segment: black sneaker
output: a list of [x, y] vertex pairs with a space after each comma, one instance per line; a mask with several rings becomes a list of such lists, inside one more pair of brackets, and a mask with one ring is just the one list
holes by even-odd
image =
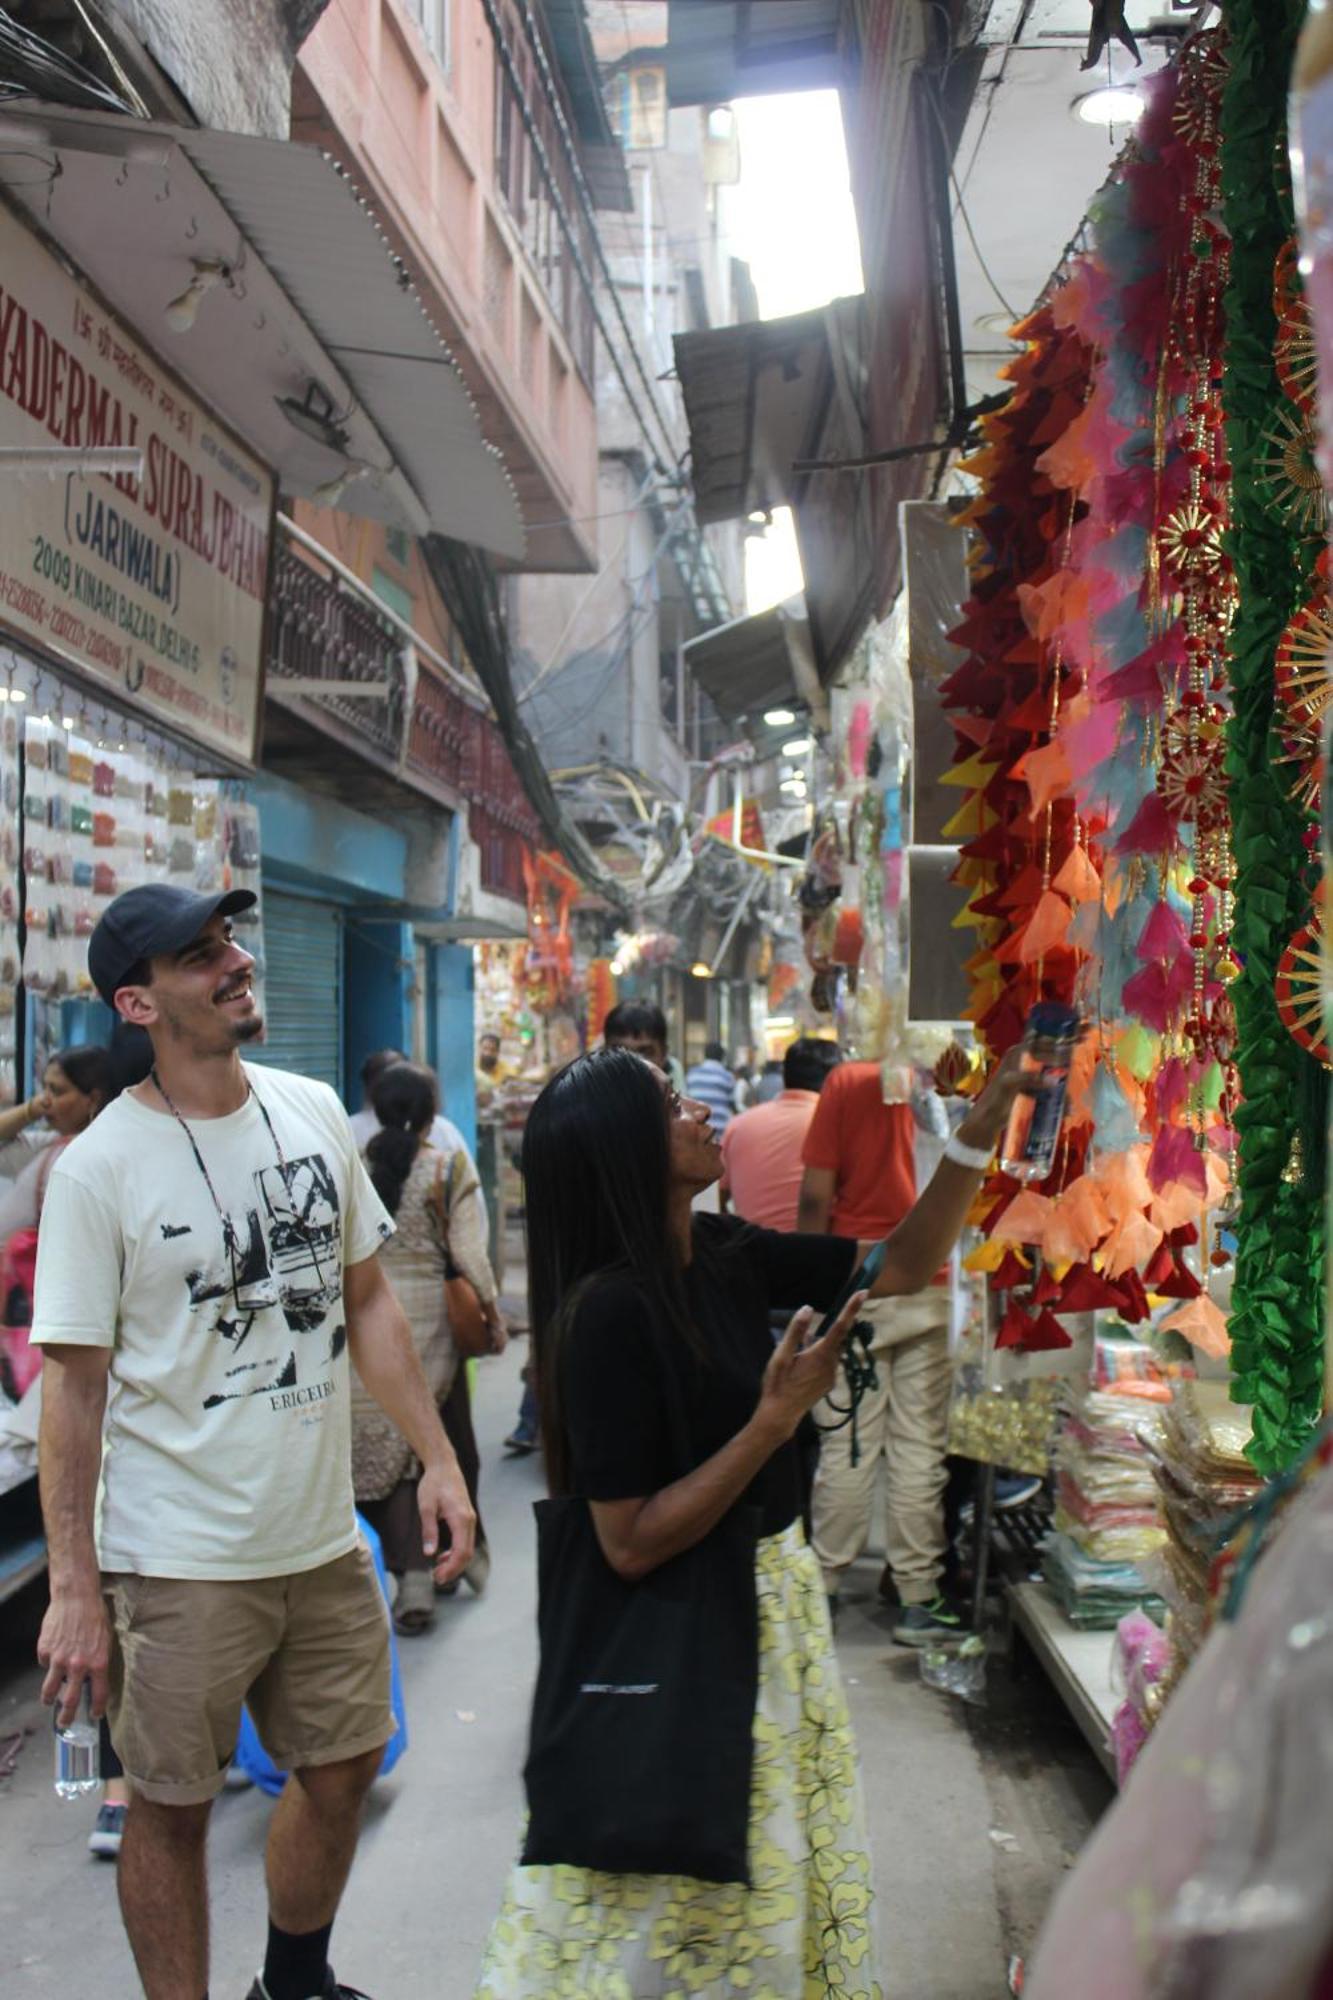
[[516, 1456], [529, 1455], [539, 1450], [539, 1440], [535, 1437], [517, 1430], [503, 1440], [503, 1449], [508, 1453]]
[[[362, 1990], [339, 1984], [334, 1975], [332, 1969], [328, 1967], [324, 1984], [319, 1993], [310, 1995], [308, 2000], [371, 2000]], [[272, 2000], [261, 1976], [257, 1974], [246, 2000]]]
[[961, 1610], [943, 1595], [939, 1595], [929, 1603], [904, 1605], [892, 1630], [892, 1638], [898, 1644], [915, 1647], [929, 1646], [951, 1638], [962, 1638], [968, 1629]]

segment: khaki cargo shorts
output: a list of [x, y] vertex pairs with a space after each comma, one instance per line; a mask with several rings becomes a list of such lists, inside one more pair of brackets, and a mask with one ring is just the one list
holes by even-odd
[[351, 1759], [387, 1744], [395, 1730], [390, 1698], [389, 1617], [369, 1550], [359, 1541], [355, 1551], [296, 1576], [231, 1581], [175, 1579], [124, 1573], [104, 1573], [103, 1584], [113, 1634], [108, 1719], [113, 1742], [133, 1789], [159, 1804], [201, 1804], [219, 1793], [237, 1744], [242, 1705], [248, 1705], [261, 1740], [279, 1770], [288, 1771]]

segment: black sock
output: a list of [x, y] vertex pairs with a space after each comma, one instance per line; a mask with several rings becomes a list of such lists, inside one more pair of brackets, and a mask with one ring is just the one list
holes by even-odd
[[317, 2000], [325, 1985], [332, 1923], [306, 1934], [287, 1933], [270, 1922], [263, 1976], [263, 1984], [271, 2000]]

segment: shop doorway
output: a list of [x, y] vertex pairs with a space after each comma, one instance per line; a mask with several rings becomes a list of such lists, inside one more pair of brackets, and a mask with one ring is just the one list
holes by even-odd
[[335, 904], [266, 889], [264, 908], [265, 960], [264, 1009], [267, 1029], [265, 1042], [253, 1052], [259, 1060], [327, 1083], [341, 1094], [343, 1083], [343, 911]]

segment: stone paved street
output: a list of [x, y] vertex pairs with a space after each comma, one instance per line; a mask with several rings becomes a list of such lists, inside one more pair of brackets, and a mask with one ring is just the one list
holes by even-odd
[[[877, 1564], [864, 1563], [838, 1635], [861, 1747], [871, 1815], [888, 2000], [1003, 2000], [1008, 1955], [1028, 1949], [1052, 1887], [1108, 1796], [1103, 1778], [1043, 1681], [995, 1672], [991, 1708], [979, 1715], [920, 1687], [915, 1661], [889, 1643], [887, 1614], [873, 1605]], [[491, 1586], [479, 1602], [465, 1592], [444, 1606], [434, 1634], [401, 1643], [412, 1746], [396, 1772], [377, 1788], [333, 1945], [339, 1975], [381, 2000], [467, 2000], [516, 1839], [521, 1802], [520, 1774], [534, 1658], [531, 1502], [542, 1490], [539, 1461], [504, 1458], [499, 1443], [514, 1420], [523, 1342], [504, 1359], [482, 1367], [477, 1423], [484, 1456], [483, 1505], [495, 1558]], [[31, 1723], [14, 1775], [0, 1784], [0, 1919], [6, 2000], [133, 2000], [138, 1991], [116, 1908], [113, 1869], [87, 1856], [88, 1811], [55, 1803], [30, 1647], [41, 1605], [26, 1598], [8, 1606], [0, 1651], [0, 1737]], [[216, 1810], [211, 1849], [214, 1920], [212, 2000], [242, 2000], [262, 1952], [264, 1912], [261, 1856], [269, 1805], [255, 1791], [224, 1794]]]

